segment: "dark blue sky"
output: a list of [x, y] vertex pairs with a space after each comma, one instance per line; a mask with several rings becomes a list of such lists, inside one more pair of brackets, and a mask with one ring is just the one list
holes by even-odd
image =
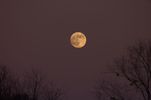
[[[99, 74], [103, 75], [106, 70], [107, 65], [114, 59], [112, 58], [119, 56], [125, 49], [128, 46], [135, 43], [138, 39], [151, 39], [151, 0], [0, 0], [0, 63], [7, 65], [14, 69], [14, 70], [22, 72], [24, 69], [29, 68], [34, 66], [38, 68], [48, 75], [49, 78], [54, 80], [60, 84], [68, 90], [68, 100], [92, 100], [91, 96], [90, 96], [94, 81], [99, 75]], [[82, 31], [87, 36], [88, 40], [87, 46], [81, 49], [76, 49], [71, 46], [69, 40], [71, 34], [76, 31]]]

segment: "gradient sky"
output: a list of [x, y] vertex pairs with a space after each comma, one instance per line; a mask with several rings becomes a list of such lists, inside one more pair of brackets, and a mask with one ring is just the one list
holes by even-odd
[[[68, 100], [93, 100], [90, 94], [95, 80], [99, 75], [103, 75], [106, 70], [107, 65], [116, 57], [123, 53], [126, 47], [132, 44], [136, 41], [140, 39], [151, 39], [151, 0], [0, 0], [0, 64], [4, 64], [11, 67], [13, 69], [22, 72], [25, 68], [35, 67], [41, 70], [48, 75], [49, 78], [54, 80], [65, 87], [68, 91]], [[69, 40], [71, 34], [76, 31], [84, 32], [88, 39], [87, 45], [81, 49], [76, 49], [71, 46]]]

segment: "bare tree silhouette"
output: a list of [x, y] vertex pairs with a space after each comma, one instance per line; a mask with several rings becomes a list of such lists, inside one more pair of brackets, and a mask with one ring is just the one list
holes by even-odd
[[[151, 100], [151, 42], [147, 41], [146, 43], [145, 41], [143, 42], [141, 41], [135, 45], [128, 48], [127, 54], [124, 55], [114, 61], [114, 65], [112, 66], [112, 70], [116, 75], [119, 79], [120, 82], [122, 77], [122, 79], [126, 79], [127, 82], [129, 82], [129, 86], [130, 86], [134, 89], [133, 91], [137, 90], [140, 93], [143, 100]], [[110, 100], [123, 100], [125, 99], [121, 99], [113, 98]], [[101, 90], [105, 90], [102, 87], [98, 89]], [[106, 88], [107, 91], [113, 92], [108, 89]], [[97, 95], [99, 95], [98, 92]], [[108, 85], [110, 84], [105, 84]], [[116, 88], [118, 88], [117, 86]]]
[[30, 71], [26, 76], [22, 77], [21, 76], [21, 80], [13, 75], [9, 69], [5, 66], [0, 66], [0, 100], [61, 100], [62, 96], [63, 96], [63, 92], [61, 88], [59, 88], [54, 84], [48, 84], [46, 79], [45, 81], [45, 77], [42, 76], [41, 73], [34, 69], [30, 70]]
[[44, 97], [45, 99], [43, 100], [62, 100], [62, 99], [64, 95], [64, 93], [63, 89], [57, 87], [54, 83], [55, 82], [50, 82], [50, 83], [45, 86], [47, 87], [44, 87]]
[[51, 83], [47, 82], [50, 80], [46, 80], [46, 79], [38, 70], [34, 69], [33, 68], [29, 74], [28, 72], [28, 75], [24, 77], [24, 83], [26, 83], [26, 85], [25, 90], [24, 88], [26, 95], [27, 93], [30, 99], [31, 100], [60, 100], [62, 98], [63, 94], [63, 92], [61, 88], [57, 87], [54, 83], [54, 82], [51, 81]]
[[14, 98], [14, 96], [15, 96], [19, 93], [18, 88], [19, 90], [18, 83], [18, 82], [16, 78], [15, 77], [11, 77], [13, 76], [10, 70], [5, 66], [0, 66], [0, 100], [10, 100]]
[[24, 80], [25, 89], [24, 89], [26, 93], [27, 93], [31, 100], [38, 100], [39, 97], [37, 96], [40, 96], [40, 90], [43, 84], [43, 80], [44, 80], [40, 73], [34, 69], [32, 69], [31, 72], [27, 73], [27, 76], [25, 76], [23, 82]]
[[114, 82], [105, 80], [99, 80], [94, 88], [95, 89], [94, 93], [97, 100], [134, 100], [130, 97], [130, 93], [128, 93], [129, 89], [130, 88], [126, 87], [127, 86], [121, 83]]
[[11, 84], [11, 78], [9, 74], [11, 74], [7, 71], [9, 70], [5, 67], [7, 66], [0, 66], [0, 99], [10, 99], [12, 95], [12, 88], [13, 88]]

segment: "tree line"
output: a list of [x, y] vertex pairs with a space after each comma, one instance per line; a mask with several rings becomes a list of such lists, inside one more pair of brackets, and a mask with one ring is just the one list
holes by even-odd
[[5, 66], [0, 66], [0, 100], [61, 100], [63, 96], [63, 90], [62, 88], [58, 88], [54, 82], [47, 82], [41, 74], [37, 71], [33, 69], [27, 74], [23, 77], [19, 78], [18, 77], [14, 77], [10, 70]]
[[[115, 59], [109, 69], [110, 73], [115, 78], [103, 79], [105, 80], [101, 79], [100, 80], [96, 82], [96, 85], [94, 89], [94, 93], [97, 100], [151, 100], [151, 42], [149, 41], [140, 41], [134, 45], [128, 47], [127, 52], [121, 56]], [[63, 89], [58, 87], [57, 87], [55, 83], [51, 81], [49, 82], [37, 71], [33, 69], [27, 74], [26, 75], [21, 77], [22, 78], [14, 77], [14, 76], [8, 68], [8, 67], [4, 66], [0, 66], [0, 100], [59, 100], [63, 99], [64, 93]]]

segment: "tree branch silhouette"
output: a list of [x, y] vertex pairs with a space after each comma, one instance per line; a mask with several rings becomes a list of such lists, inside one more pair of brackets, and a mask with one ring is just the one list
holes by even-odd
[[[127, 49], [127, 53], [124, 55], [120, 57], [113, 62], [113, 66], [111, 66], [112, 72], [116, 74], [116, 76], [121, 82], [121, 78], [127, 80], [125, 81], [129, 82], [129, 86], [133, 88], [134, 89], [133, 91], [137, 90], [140, 93], [143, 100], [151, 100], [151, 42], [149, 41], [140, 41], [135, 45], [131, 46]], [[115, 99], [114, 97], [114, 100], [125, 100], [123, 99]], [[99, 89], [99, 90], [103, 90], [103, 87]], [[105, 84], [110, 86], [109, 84]], [[109, 89], [105, 89], [108, 90], [109, 92]], [[111, 90], [110, 92], [112, 92]]]

